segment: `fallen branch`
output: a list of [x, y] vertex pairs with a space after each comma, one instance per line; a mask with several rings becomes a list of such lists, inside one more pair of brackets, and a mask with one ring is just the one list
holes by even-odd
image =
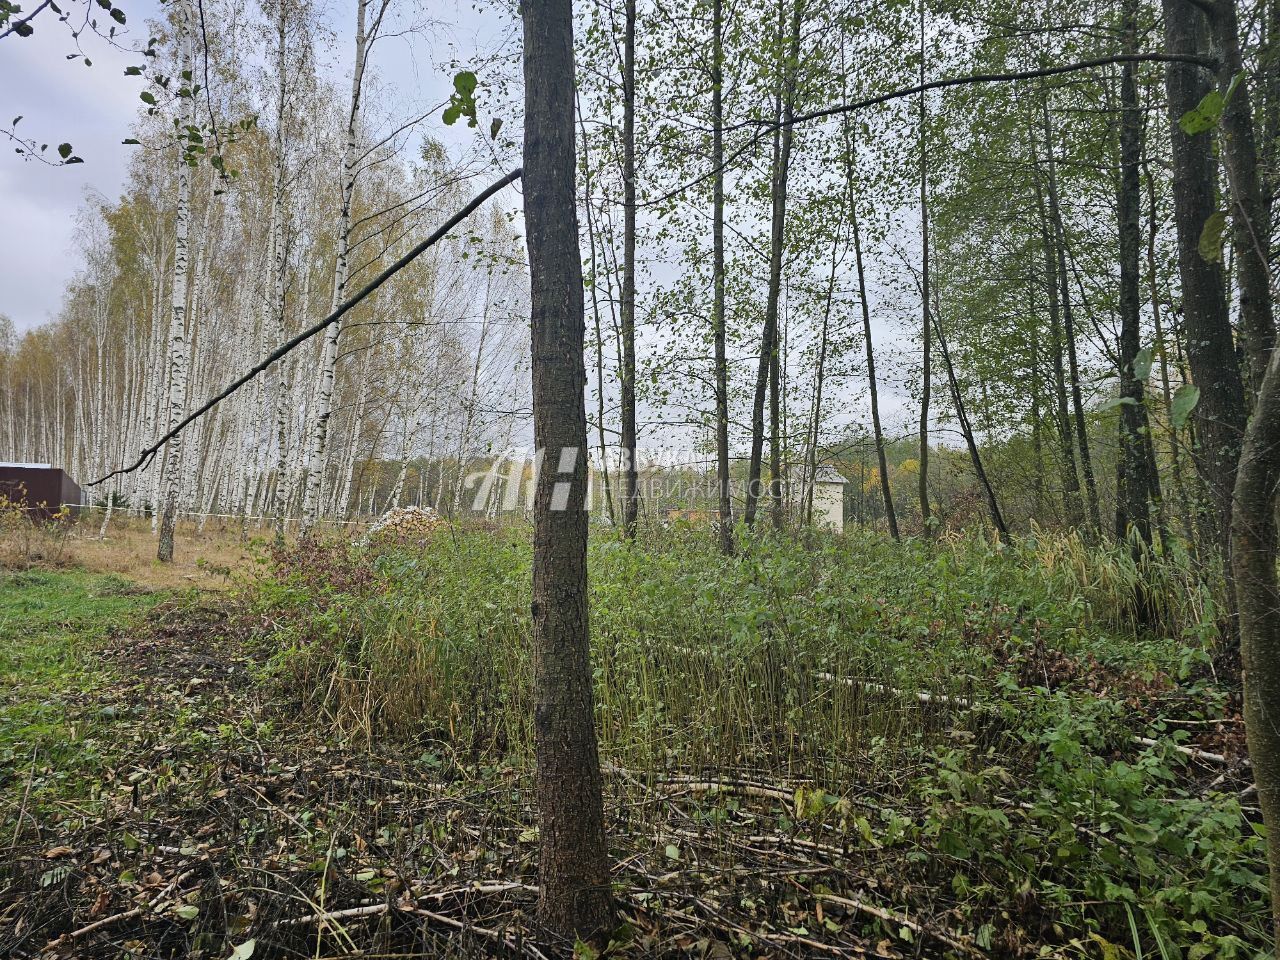
[[924, 691], [906, 691], [878, 683], [837, 676], [831, 673], [821, 672], [817, 674], [818, 679], [851, 687], [860, 687], [878, 692], [909, 698], [913, 697], [920, 703], [940, 703], [965, 708], [974, 706], [969, 699]]
[[157, 896], [145, 904], [133, 908], [127, 911], [104, 918], [63, 935], [48, 943], [46, 950], [54, 950], [65, 942], [73, 941], [103, 927], [137, 917], [149, 912], [153, 912], [168, 898], [171, 893], [197, 871], [198, 867], [193, 867], [173, 879]]
[[[316, 912], [305, 916], [281, 920], [272, 925], [276, 928], [291, 927], [312, 924], [321, 924], [333, 921], [368, 917], [387, 912], [393, 905], [386, 902], [382, 902], [340, 910]], [[537, 892], [537, 887], [517, 882], [458, 887], [434, 893], [417, 895], [414, 901], [431, 900], [439, 901], [449, 897], [466, 894], [491, 894], [520, 890]], [[404, 909], [403, 905], [396, 905], [396, 909]]]
[[[687, 792], [694, 793], [722, 792], [767, 799], [778, 800], [790, 805], [794, 802], [794, 791], [738, 780], [708, 780], [682, 775], [668, 775], [656, 778], [652, 787], [660, 792], [667, 793]], [[602, 769], [604, 773], [619, 776], [645, 786], [640, 779], [643, 774], [606, 764]]]
[[[1223, 766], [1230, 766], [1232, 761], [1224, 755], [1182, 745], [1182, 744], [1169, 744], [1178, 752], [1191, 758]], [[1162, 743], [1154, 739], [1140, 736], [1133, 738], [1133, 742], [1148, 747], [1160, 747]], [[1241, 766], [1250, 766], [1250, 761], [1246, 758], [1241, 758]]]
[[815, 893], [814, 896], [823, 901], [837, 904], [845, 907], [909, 929], [918, 936], [928, 936], [970, 956], [985, 957], [981, 950], [949, 933], [945, 933], [931, 927], [927, 927], [905, 917], [867, 903], [831, 894]]

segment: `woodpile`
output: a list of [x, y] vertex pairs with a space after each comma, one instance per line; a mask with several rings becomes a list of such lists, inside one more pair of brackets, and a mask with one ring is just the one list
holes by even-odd
[[361, 542], [365, 545], [384, 544], [425, 543], [437, 529], [444, 524], [444, 520], [439, 513], [430, 507], [409, 506], [388, 510], [370, 527]]

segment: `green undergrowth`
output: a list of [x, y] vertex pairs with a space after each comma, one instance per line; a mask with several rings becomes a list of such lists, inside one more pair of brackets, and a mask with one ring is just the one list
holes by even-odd
[[[1230, 695], [1212, 680], [1215, 605], [1185, 556], [1143, 559], [1046, 536], [1002, 547], [977, 539], [895, 544], [876, 536], [742, 539], [735, 557], [721, 558], [705, 533], [675, 529], [633, 545], [600, 535], [589, 548], [591, 636], [601, 752], [608, 763], [650, 780], [692, 774], [801, 787], [795, 802], [777, 806], [778, 830], [867, 850], [870, 875], [907, 910], [952, 915], [980, 949], [1003, 955], [1253, 957], [1267, 948], [1265, 866], [1256, 814], [1240, 800], [1240, 739]], [[440, 533], [424, 546], [372, 549], [316, 542], [279, 554], [247, 592], [273, 682], [348, 737], [410, 745], [443, 762], [528, 765], [531, 757], [530, 553], [527, 530]], [[1222, 770], [1211, 769], [1176, 750], [1185, 744], [1231, 755]], [[1221, 742], [1191, 740], [1209, 730], [1221, 731]]]
[[143, 616], [162, 596], [141, 590], [123, 578], [88, 574], [78, 571], [31, 571], [0, 575], [0, 792], [7, 804], [31, 802], [47, 792], [74, 794], [79, 777], [95, 773], [111, 747], [107, 727], [112, 718], [78, 709], [78, 703], [105, 683], [108, 675], [94, 653], [110, 633]]

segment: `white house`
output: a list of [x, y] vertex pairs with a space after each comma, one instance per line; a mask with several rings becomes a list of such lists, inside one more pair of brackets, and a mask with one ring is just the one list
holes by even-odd
[[825, 466], [818, 469], [814, 477], [813, 504], [813, 523], [819, 527], [840, 532], [844, 529], [844, 496], [846, 481], [844, 477], [832, 467]]

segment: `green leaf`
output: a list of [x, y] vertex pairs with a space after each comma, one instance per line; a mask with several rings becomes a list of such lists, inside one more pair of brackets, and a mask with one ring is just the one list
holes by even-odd
[[1134, 360], [1133, 365], [1133, 374], [1136, 380], [1145, 381], [1149, 376], [1151, 371], [1153, 359], [1153, 349], [1150, 347], [1144, 347], [1139, 351]]
[[1226, 103], [1225, 98], [1216, 90], [1211, 90], [1204, 97], [1197, 106], [1183, 115], [1179, 121], [1179, 126], [1186, 135], [1193, 136], [1211, 129], [1218, 123]]
[[1223, 258], [1222, 250], [1227, 219], [1227, 214], [1220, 210], [1214, 212], [1205, 223], [1202, 229], [1198, 244], [1198, 249], [1202, 258], [1209, 262], [1222, 262]]
[[468, 126], [477, 127], [477, 107], [475, 96], [477, 80], [475, 73], [468, 70], [457, 72], [454, 78], [454, 91], [444, 112], [442, 118], [446, 125], [451, 125], [462, 117], [468, 118]]
[[65, 161], [71, 154], [73, 149], [71, 143], [61, 143], [57, 149], [60, 157]]
[[1190, 415], [1195, 408], [1200, 398], [1200, 391], [1198, 387], [1192, 384], [1183, 383], [1175, 392], [1170, 404], [1170, 417], [1174, 427], [1179, 430], [1184, 427]]
[[504, 122], [502, 118], [494, 118], [491, 122], [490, 133], [491, 139], [496, 139], [502, 127]]
[[256, 948], [256, 939], [249, 939], [235, 948], [227, 959], [230, 960], [249, 960], [253, 955]]
[[454, 85], [455, 89], [460, 96], [464, 98], [473, 98], [477, 85], [477, 78], [475, 73], [469, 70], [465, 70], [457, 73], [454, 78]]
[[199, 907], [192, 905], [183, 905], [175, 908], [174, 913], [180, 918], [187, 921], [194, 920], [200, 913]]
[[1132, 397], [1122, 396], [1113, 398], [1102, 404], [1097, 408], [1099, 412], [1103, 412], [1111, 410], [1121, 406], [1129, 406], [1136, 405], [1136, 400]]
[[680, 860], [681, 856], [679, 848], [673, 844], [667, 844], [664, 851], [666, 857], [671, 860], [676, 861]]
[[140, 95], [140, 99], [145, 103], [151, 105], [155, 105], [157, 101], [154, 95], [149, 91], [143, 91]]

